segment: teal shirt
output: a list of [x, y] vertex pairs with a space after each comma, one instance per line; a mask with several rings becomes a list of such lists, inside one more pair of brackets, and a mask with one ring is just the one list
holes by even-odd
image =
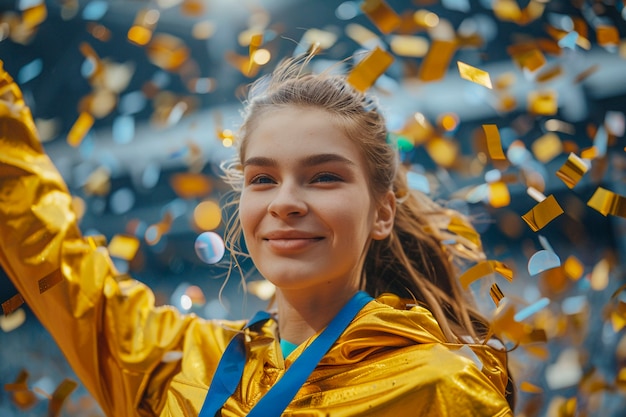
[[288, 357], [298, 346], [298, 345], [292, 343], [284, 339], [280, 339], [280, 346], [282, 351], [283, 357], [284, 358]]

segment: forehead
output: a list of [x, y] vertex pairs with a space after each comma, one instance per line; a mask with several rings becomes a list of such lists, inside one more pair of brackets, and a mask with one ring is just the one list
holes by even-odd
[[352, 159], [361, 160], [361, 151], [357, 144], [348, 137], [340, 119], [328, 111], [312, 107], [297, 107], [278, 107], [265, 112], [259, 115], [249, 130], [241, 156], [245, 158], [258, 154], [275, 156], [284, 153], [322, 153], [335, 152], [348, 155]]

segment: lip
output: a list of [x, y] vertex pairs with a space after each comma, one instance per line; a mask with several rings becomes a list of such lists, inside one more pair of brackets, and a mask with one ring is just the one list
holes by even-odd
[[270, 249], [276, 252], [295, 252], [304, 250], [315, 244], [323, 239], [323, 236], [303, 231], [291, 230], [284, 231], [273, 231], [263, 235], [263, 240], [268, 243]]
[[272, 240], [309, 239], [321, 239], [322, 237], [320, 235], [304, 231], [294, 230], [275, 230], [267, 233], [263, 235], [263, 240]]

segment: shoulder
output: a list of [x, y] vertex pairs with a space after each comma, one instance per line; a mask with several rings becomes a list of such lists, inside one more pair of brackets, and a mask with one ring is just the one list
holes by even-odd
[[409, 300], [402, 299], [392, 294], [383, 294], [365, 306], [347, 329], [345, 334], [348, 335], [352, 332], [366, 330], [372, 333], [383, 333], [390, 337], [395, 336], [408, 344], [423, 343], [445, 343], [445, 338], [437, 322], [429, 310]]
[[370, 359], [385, 363], [385, 368], [398, 367], [397, 372], [410, 375], [413, 370], [420, 369], [420, 380], [424, 383], [426, 378], [440, 387], [448, 384], [457, 385], [459, 380], [485, 379], [499, 391], [504, 392], [508, 376], [506, 364], [507, 355], [504, 349], [490, 344], [459, 344], [447, 342], [437, 322], [428, 309], [393, 295], [385, 294], [366, 305], [340, 338], [334, 351], [336, 363], [344, 362], [351, 363]]

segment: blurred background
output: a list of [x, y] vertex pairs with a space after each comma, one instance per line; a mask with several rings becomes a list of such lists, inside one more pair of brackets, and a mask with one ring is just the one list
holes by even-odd
[[[229, 253], [222, 257], [224, 217], [220, 209], [229, 188], [221, 181], [219, 163], [231, 157], [246, 85], [271, 70], [281, 58], [316, 50], [311, 70], [352, 71], [355, 66], [380, 75], [367, 85], [378, 98], [403, 162], [410, 167], [410, 186], [469, 216], [481, 235], [489, 262], [487, 270], [466, 279], [485, 313], [494, 320], [511, 353], [511, 368], [518, 390], [517, 416], [626, 416], [626, 305], [624, 265], [626, 238], [625, 133], [626, 89], [626, 9], [622, 1], [452, 0], [325, 1], [285, 0], [109, 0], [0, 0], [0, 61], [19, 84], [32, 111], [44, 146], [67, 182], [85, 234], [104, 237], [119, 269], [154, 288], [158, 304], [171, 304], [207, 318], [244, 318], [266, 306], [273, 291], [244, 259], [241, 267], [248, 280], [246, 291], [237, 270], [228, 279]], [[47, 333], [24, 305], [0, 317], [0, 416], [102, 416], [100, 410], [80, 383], [69, 395], [52, 395], [75, 376]], [[0, 272], [0, 304], [17, 296], [13, 286]], [[28, 392], [11, 391], [10, 384], [27, 377]], [[379, 47], [388, 61], [369, 54]]]

